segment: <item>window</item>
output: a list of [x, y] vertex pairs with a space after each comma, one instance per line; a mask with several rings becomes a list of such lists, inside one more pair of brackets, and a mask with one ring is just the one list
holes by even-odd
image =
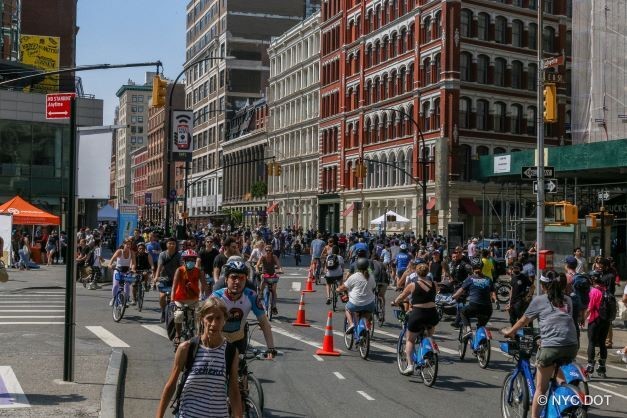
[[535, 23], [531, 23], [530, 25], [529, 23], [528, 34], [528, 48], [531, 49], [536, 50], [537, 48], [537, 26]]
[[488, 84], [488, 73], [489, 61], [489, 57], [483, 55], [478, 56], [477, 69], [477, 74], [476, 81], [483, 84]]
[[485, 100], [477, 100], [476, 124], [476, 128], [482, 130], [488, 130], [489, 103]]
[[463, 9], [461, 12], [461, 36], [466, 37], [472, 37], [472, 21], [473, 13], [467, 9]]
[[460, 128], [470, 128], [470, 111], [471, 103], [470, 99], [461, 97], [459, 105], [459, 124]]
[[523, 24], [522, 22], [518, 20], [514, 20], [512, 23], [512, 45], [516, 47], [521, 47], [523, 46], [522, 42], [523, 30]]
[[143, 116], [138, 116], [137, 118], [137, 122], [139, 123], [143, 123], [144, 121], [144, 120]]
[[440, 80], [441, 68], [441, 55], [437, 54], [434, 59], [433, 63], [434, 67], [434, 82], [438, 82]]
[[511, 133], [516, 134], [521, 134], [521, 124], [522, 110], [522, 106], [517, 104], [511, 105], [511, 118], [510, 129]]
[[495, 25], [495, 42], [503, 44], [507, 43], [507, 19], [500, 16], [496, 18]]
[[531, 91], [535, 91], [537, 87], [537, 77], [538, 73], [536, 64], [529, 64], [528, 66], [527, 79], [527, 89]]
[[480, 13], [478, 16], [478, 38], [482, 40], [488, 40], [489, 36], [489, 33], [490, 19], [489, 15], [485, 13]]
[[548, 26], [544, 28], [543, 37], [543, 47], [544, 51], [549, 52], [555, 52], [554, 50], [555, 38], [555, 30], [551, 27]]
[[434, 100], [433, 117], [434, 121], [433, 125], [433, 129], [440, 129], [440, 100], [439, 98]]
[[494, 106], [495, 106], [494, 119], [494, 131], [499, 132], [505, 132], [506, 128], [506, 107], [504, 103], [500, 102], [496, 102]]
[[422, 104], [422, 130], [426, 131], [430, 131], [431, 130], [430, 121], [430, 102], [427, 101]]
[[513, 61], [512, 65], [511, 78], [511, 87], [514, 88], [518, 88], [518, 89], [522, 88], [522, 63], [519, 61]]
[[537, 114], [536, 107], [534, 106], [528, 106], [527, 111], [527, 134], [530, 135], [535, 135], [536, 133]]
[[138, 96], [138, 102], [144, 102], [144, 96]]
[[506, 63], [505, 59], [501, 58], [496, 58], [494, 66], [494, 84], [498, 86], [505, 86], [505, 77]]
[[460, 77], [461, 81], [471, 81], [471, 74], [470, 70], [471, 68], [472, 58], [470, 54], [466, 52], [462, 52], [460, 58]]

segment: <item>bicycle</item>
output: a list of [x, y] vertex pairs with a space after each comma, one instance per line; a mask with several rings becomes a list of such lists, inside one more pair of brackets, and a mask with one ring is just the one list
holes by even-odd
[[313, 268], [315, 284], [320, 286], [321, 282], [320, 277], [322, 268], [321, 259], [319, 258], [314, 258], [312, 262], [313, 266], [310, 266], [310, 268]]
[[340, 280], [341, 280], [341, 277], [337, 280], [333, 280], [330, 286], [330, 292], [332, 304], [332, 308], [333, 312], [336, 312], [338, 299], [338, 294], [337, 289], [338, 285], [338, 280]]
[[[535, 372], [530, 363], [530, 359], [534, 352], [536, 345], [532, 329], [524, 328], [517, 332], [515, 339], [500, 342], [500, 347], [503, 352], [513, 357], [516, 362], [515, 368], [505, 377], [501, 393], [501, 408], [503, 417], [507, 418], [515, 416], [523, 418], [527, 416], [531, 402], [535, 393]], [[556, 379], [559, 369], [567, 364], [556, 361], [557, 367], [550, 381], [545, 404], [540, 416], [545, 418], [570, 417], [587, 417], [587, 411], [580, 398], [578, 387], [568, 383], [558, 384]]]
[[464, 326], [460, 326], [458, 340], [458, 351], [460, 360], [464, 360], [469, 340], [473, 355], [477, 356], [480, 368], [486, 369], [490, 360], [491, 348], [490, 340], [492, 339], [491, 332], [484, 326], [479, 327], [474, 331], [472, 331], [470, 336], [464, 338]]
[[138, 311], [141, 312], [143, 308], [144, 299], [145, 295], [146, 287], [146, 275], [150, 272], [146, 271], [138, 271], [135, 277], [133, 284], [132, 284]]
[[[248, 333], [249, 327], [247, 323], [245, 333], [248, 334], [247, 348], [245, 353], [240, 354], [239, 358], [238, 373], [238, 381], [243, 407], [244, 413], [246, 417], [262, 417], [262, 413], [264, 408], [264, 395], [261, 383], [248, 368], [248, 364], [252, 361], [256, 360], [267, 359], [267, 354], [257, 349], [251, 349], [251, 343], [252, 331]], [[259, 326], [255, 326], [254, 330]]]
[[184, 341], [190, 340], [194, 337], [195, 333], [195, 309], [187, 304], [183, 304], [180, 307], [175, 304], [174, 311], [179, 310], [183, 311], [183, 315], [184, 317], [178, 343], [174, 337], [173, 341], [174, 347], [174, 351], [176, 351], [180, 343]]
[[[375, 317], [376, 317], [380, 327], [382, 327], [384, 323], [385, 319], [385, 306], [383, 297], [379, 295], [379, 286], [377, 285], [375, 292], [376, 301], [375, 306], [375, 313], [374, 311]], [[373, 325], [373, 329], [374, 331], [374, 327]]]
[[[164, 293], [166, 298], [165, 303], [165, 325], [167, 334], [170, 341], [174, 340], [175, 334], [175, 328], [173, 325], [173, 319], [175, 304], [171, 302], [171, 283], [168, 277], [160, 277], [157, 285], [159, 293]], [[173, 326], [169, 326], [170, 323]]]
[[371, 332], [372, 321], [368, 320], [359, 313], [352, 313], [351, 312], [354, 326], [352, 332], [347, 333], [348, 325], [348, 320], [344, 318], [344, 339], [345, 345], [348, 350], [352, 350], [353, 344], [358, 348], [361, 358], [365, 360], [368, 356], [370, 348]]
[[[426, 330], [423, 328], [417, 337], [416, 344], [412, 357], [414, 364], [414, 373], [418, 368], [424, 384], [428, 387], [432, 387], [437, 379], [439, 359], [439, 349], [433, 338], [425, 335]], [[395, 309], [394, 314], [401, 324], [402, 328], [397, 341], [397, 363], [400, 374], [403, 374], [408, 365], [408, 361], [405, 351], [407, 328], [407, 313], [401, 309]]]
[[271, 321], [274, 315], [273, 308], [275, 305], [274, 292], [273, 294], [272, 289], [276, 287], [279, 279], [278, 273], [272, 275], [264, 274], [262, 276], [262, 281], [266, 281], [266, 285], [264, 288], [263, 296], [264, 304], [264, 309], [269, 320]]
[[114, 296], [113, 300], [112, 309], [112, 314], [114, 322], [120, 322], [123, 317], [125, 312], [127, 299], [125, 291], [125, 286], [127, 281], [132, 281], [128, 279], [133, 277], [132, 273], [124, 273], [118, 270], [119, 276], [119, 286], [118, 290]]

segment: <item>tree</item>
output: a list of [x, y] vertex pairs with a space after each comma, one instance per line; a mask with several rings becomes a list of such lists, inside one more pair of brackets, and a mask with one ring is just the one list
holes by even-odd
[[251, 191], [250, 189], [251, 195], [255, 198], [261, 198], [267, 195], [267, 184], [262, 181], [258, 181], [251, 185]]

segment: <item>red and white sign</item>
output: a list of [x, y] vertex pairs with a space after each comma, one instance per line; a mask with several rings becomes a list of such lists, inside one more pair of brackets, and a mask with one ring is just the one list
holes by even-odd
[[77, 95], [74, 93], [56, 93], [52, 94], [46, 94], [46, 119], [70, 119], [71, 98]]

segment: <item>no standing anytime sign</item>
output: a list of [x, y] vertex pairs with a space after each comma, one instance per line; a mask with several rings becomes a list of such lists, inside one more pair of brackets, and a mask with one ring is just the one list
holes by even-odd
[[56, 93], [52, 94], [46, 94], [46, 119], [70, 119], [71, 98], [75, 96], [75, 93]]

